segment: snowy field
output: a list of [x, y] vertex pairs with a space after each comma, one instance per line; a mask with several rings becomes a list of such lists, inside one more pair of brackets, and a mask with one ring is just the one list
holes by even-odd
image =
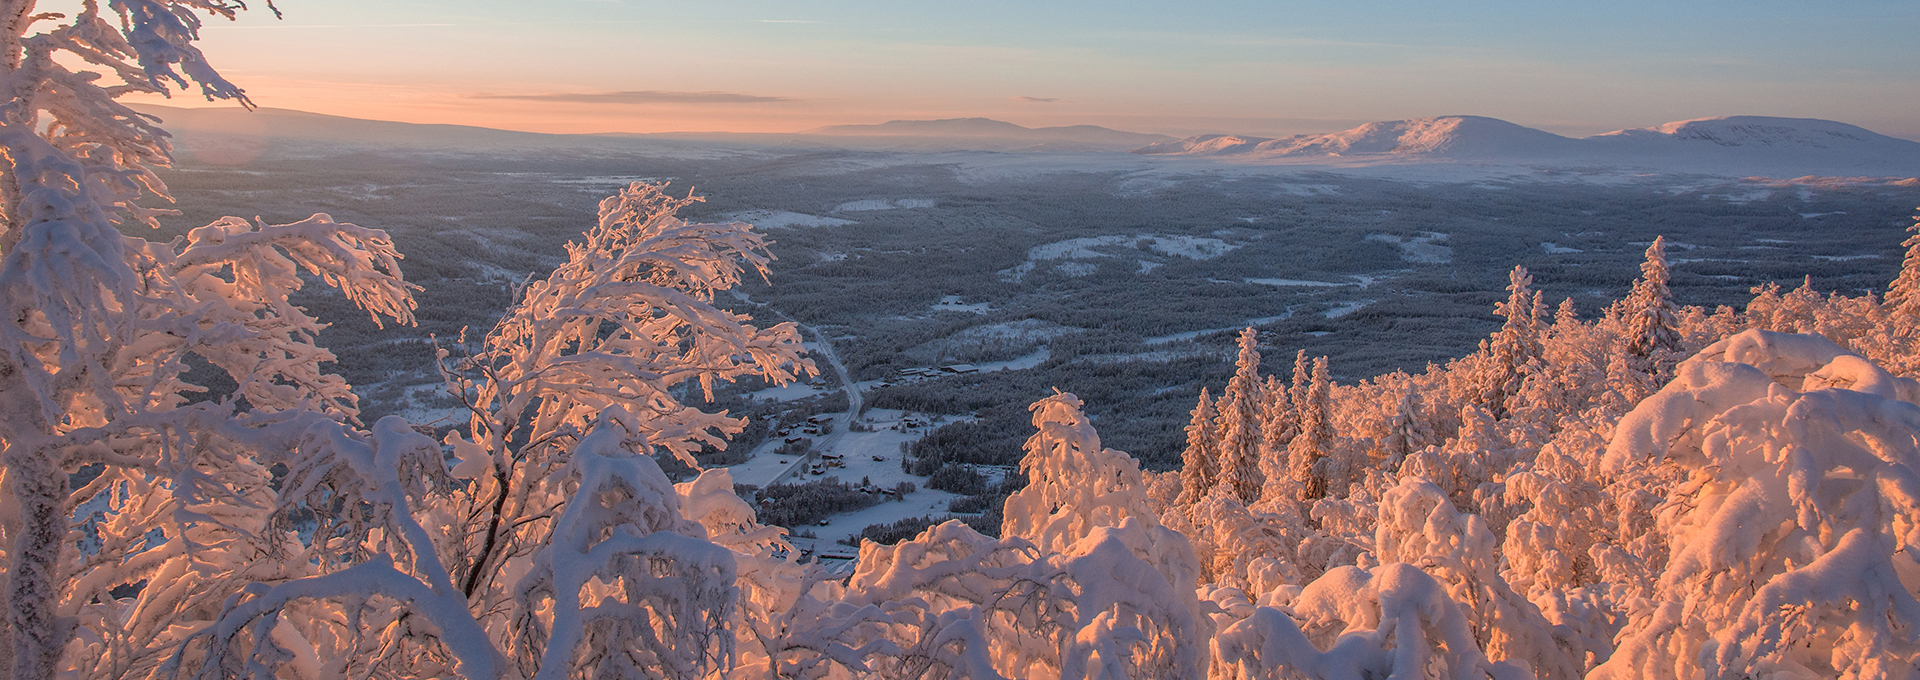
[[[961, 496], [944, 491], [925, 488], [926, 478], [908, 474], [901, 465], [901, 446], [920, 440], [933, 427], [925, 425], [911, 429], [902, 425], [909, 420], [927, 424], [931, 416], [887, 409], [869, 409], [862, 419], [873, 431], [854, 432], [845, 427], [850, 420], [847, 414], [833, 414], [836, 425], [832, 435], [801, 435], [814, 444], [815, 458], [778, 455], [775, 451], [783, 442], [776, 438], [757, 447], [750, 461], [727, 467], [736, 483], [762, 487], [779, 483], [792, 484], [829, 478], [856, 485], [866, 482], [881, 488], [892, 488], [905, 481], [918, 488], [898, 501], [886, 501], [865, 509], [832, 515], [824, 525], [792, 528], [816, 533], [817, 539], [795, 538], [796, 547], [816, 548], [819, 553], [840, 552], [851, 554], [853, 549], [835, 544], [837, 540], [857, 535], [869, 525], [889, 523], [911, 517], [948, 514], [948, 504]], [[822, 474], [810, 474], [809, 461], [821, 461], [824, 454], [842, 455], [845, 467], [830, 467]], [[962, 422], [966, 419], [947, 419], [947, 422]]]
[[[1167, 235], [1133, 234], [1070, 239], [1036, 246], [1028, 250], [1026, 261], [1014, 267], [998, 272], [1003, 279], [1019, 281], [1046, 262], [1068, 261], [1054, 266], [1054, 270], [1070, 276], [1086, 276], [1094, 271], [1093, 266], [1083, 260], [1120, 257], [1140, 257], [1143, 253], [1197, 260], [1213, 259], [1240, 247], [1217, 238], [1186, 235]], [[1140, 272], [1145, 273], [1166, 263], [1147, 259], [1138, 259]]]
[[781, 210], [748, 210], [721, 215], [721, 219], [743, 221], [764, 229], [769, 228], [777, 229], [815, 227], [827, 227], [854, 224], [851, 220], [820, 216]]

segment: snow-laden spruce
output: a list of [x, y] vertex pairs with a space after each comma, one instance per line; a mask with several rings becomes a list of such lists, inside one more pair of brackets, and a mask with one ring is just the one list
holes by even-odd
[[1714, 344], [1680, 365], [1674, 380], [1623, 418], [1601, 464], [1612, 471], [1647, 464], [1673, 465], [1686, 475], [1682, 488], [1662, 507], [1660, 528], [1672, 553], [1650, 602], [1643, 603], [1622, 635], [1620, 648], [1594, 678], [1667, 678], [1784, 675], [1788, 677], [1904, 677], [1920, 662], [1920, 559], [1920, 405], [1920, 383], [1893, 375], [1821, 337], [1751, 330]]

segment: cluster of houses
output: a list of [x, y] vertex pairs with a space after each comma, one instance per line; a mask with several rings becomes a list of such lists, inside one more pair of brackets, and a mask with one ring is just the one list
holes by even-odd
[[815, 461], [809, 465], [809, 473], [815, 475], [824, 475], [830, 468], [845, 468], [845, 456], [841, 454], [823, 452], [818, 454], [820, 460]]
[[820, 435], [822, 431], [821, 426], [831, 422], [834, 418], [829, 415], [816, 415], [808, 418], [805, 425], [794, 427], [792, 426], [779, 430], [778, 435], [784, 437], [784, 443], [791, 444], [807, 441], [806, 435]]

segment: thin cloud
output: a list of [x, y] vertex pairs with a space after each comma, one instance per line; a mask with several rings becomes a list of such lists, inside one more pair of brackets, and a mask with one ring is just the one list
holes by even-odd
[[1021, 102], [1032, 103], [1056, 103], [1062, 101], [1058, 98], [1022, 96], [1015, 96], [1010, 99]]
[[615, 104], [700, 103], [715, 104], [748, 104], [785, 102], [794, 100], [787, 98], [724, 92], [623, 91], [594, 93], [502, 94], [474, 94], [469, 98], [482, 99], [535, 101], [560, 103]]

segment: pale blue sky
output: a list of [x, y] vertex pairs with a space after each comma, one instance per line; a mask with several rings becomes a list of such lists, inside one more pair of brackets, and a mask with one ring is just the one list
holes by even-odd
[[722, 1], [693, 4], [620, 0], [442, 0], [284, 0], [284, 21], [258, 10], [234, 24], [210, 21], [203, 49], [261, 105], [418, 122], [454, 122], [543, 131], [797, 130], [824, 124], [981, 115], [1034, 126], [1082, 123], [1175, 134], [1209, 131], [1261, 134], [1332, 131], [1364, 121], [1451, 114], [1489, 115], [1564, 134], [1581, 135], [1697, 117], [1744, 114], [1831, 118], [1910, 138], [1920, 136], [1920, 2], [1341, 2], [895, 2]]

